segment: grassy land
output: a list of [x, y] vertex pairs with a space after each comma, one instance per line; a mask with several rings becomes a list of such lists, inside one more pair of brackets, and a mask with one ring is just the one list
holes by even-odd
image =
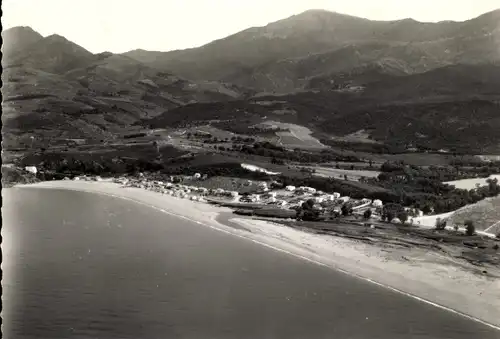
[[460, 224], [464, 224], [465, 221], [470, 220], [474, 222], [476, 229], [480, 230], [484, 230], [496, 223], [500, 222], [500, 196], [492, 198], [486, 199], [472, 206], [466, 207], [460, 210], [453, 214], [450, 218], [452, 223]]

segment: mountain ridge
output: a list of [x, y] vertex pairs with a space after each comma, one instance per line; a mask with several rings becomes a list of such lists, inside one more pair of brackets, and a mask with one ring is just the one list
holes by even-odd
[[[200, 78], [205, 79], [230, 81], [234, 78], [242, 79], [245, 73], [252, 77], [253, 70], [271, 63], [277, 63], [284, 59], [326, 53], [350, 44], [359, 44], [383, 43], [388, 44], [407, 43], [433, 58], [441, 59], [436, 66], [446, 65], [457, 57], [463, 62], [470, 62], [500, 60], [497, 50], [500, 45], [500, 10], [490, 12], [470, 20], [458, 22], [422, 23], [414, 20], [376, 21], [325, 11], [312, 10], [271, 23], [265, 26], [250, 28], [199, 47], [168, 52], [150, 52], [136, 50], [124, 53], [156, 68], [165, 69], [192, 79]], [[246, 79], [236, 83], [241, 86], [247, 86], [250, 80]], [[417, 71], [431, 70], [430, 66]], [[446, 56], [442, 56], [444, 50], [449, 50]], [[467, 53], [471, 49], [478, 52]], [[483, 36], [490, 33], [490, 38]]]

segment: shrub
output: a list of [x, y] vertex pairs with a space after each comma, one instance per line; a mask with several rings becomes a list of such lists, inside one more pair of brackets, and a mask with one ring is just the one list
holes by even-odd
[[436, 221], [435, 225], [435, 229], [438, 230], [443, 230], [445, 229], [447, 224], [447, 220], [445, 219], [438, 218]]
[[388, 222], [392, 222], [393, 218], [394, 220], [394, 216], [393, 212], [389, 211], [386, 212], [385, 211], [382, 218]]
[[341, 212], [343, 216], [347, 216], [352, 214], [353, 212], [352, 206], [349, 204], [344, 204], [341, 208]]
[[363, 215], [364, 219], [370, 219], [370, 218], [372, 214], [372, 213], [371, 209], [369, 209], [365, 211]]
[[468, 236], [473, 236], [475, 233], [475, 226], [472, 220], [468, 220], [465, 222], [466, 234]]
[[402, 211], [397, 214], [397, 218], [400, 219], [403, 224], [407, 222], [408, 218], [408, 213], [406, 211]]

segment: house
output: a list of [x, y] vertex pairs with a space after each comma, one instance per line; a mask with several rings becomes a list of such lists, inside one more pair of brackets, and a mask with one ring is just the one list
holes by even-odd
[[34, 166], [26, 166], [25, 169], [25, 171], [29, 172], [36, 175], [37, 173], [37, 168]]

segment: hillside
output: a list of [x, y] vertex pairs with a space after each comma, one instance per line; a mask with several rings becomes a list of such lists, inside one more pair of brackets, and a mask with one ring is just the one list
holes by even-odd
[[4, 67], [13, 65], [36, 69], [55, 74], [63, 74], [68, 71], [75, 68], [82, 67], [96, 60], [96, 56], [85, 49], [61, 36], [55, 34], [37, 41], [31, 44], [22, 43], [22, 45], [26, 45], [22, 50], [18, 51]]
[[177, 108], [143, 123], [156, 128], [202, 123], [217, 120], [220, 127], [234, 130], [247, 128], [264, 120], [272, 120], [297, 124], [311, 128], [320, 137], [327, 140], [334, 136], [344, 136], [363, 131], [371, 139], [404, 149], [412, 147], [438, 150], [443, 148], [459, 152], [482, 152], [491, 151], [493, 155], [500, 151], [500, 138], [496, 130], [500, 129], [499, 103], [500, 67], [492, 65], [482, 65], [470, 66], [458, 65], [438, 69], [424, 73], [403, 76], [386, 74], [382, 81], [378, 78], [359, 80], [366, 73], [346, 75], [343, 79], [348, 82], [353, 79], [366, 88], [360, 91], [345, 91], [328, 88], [322, 91], [312, 91], [276, 96], [260, 96], [249, 99], [222, 104], [196, 104]]
[[421, 72], [442, 66], [459, 63], [471, 64], [500, 61], [498, 50], [500, 46], [500, 9], [465, 22], [422, 23], [409, 19], [394, 21], [374, 21], [321, 10], [312, 10], [260, 27], [251, 28], [197, 48], [167, 52], [152, 52], [141, 50], [130, 51], [125, 54], [149, 65], [193, 79], [223, 80], [261, 91], [287, 91], [301, 86], [305, 78], [333, 72], [344, 71], [370, 63], [390, 59], [407, 72]]
[[17, 41], [5, 52], [10, 56], [3, 64], [3, 119], [9, 146], [33, 136], [51, 145], [70, 139], [109, 140], [132, 129], [151, 127], [181, 126], [211, 123], [220, 128], [245, 133], [252, 125], [271, 120], [307, 127], [328, 145], [339, 146], [339, 136], [372, 144], [370, 150], [382, 144], [401, 149], [437, 150], [446, 149], [452, 152], [499, 153], [500, 145], [497, 131], [499, 127], [500, 45], [500, 11], [495, 11], [465, 22], [420, 23], [409, 19], [389, 22], [373, 21], [325, 11], [313, 10], [261, 27], [249, 29], [198, 48], [163, 53], [138, 50], [119, 55], [107, 52], [94, 54], [58, 35], [43, 37], [27, 27], [12, 28], [2, 33], [8, 41]]
[[35, 32], [31, 27], [16, 27], [5, 30], [2, 31], [2, 38], [3, 42], [2, 47], [2, 66], [9, 63], [13, 56], [14, 56], [29, 46], [43, 39], [43, 36], [37, 32]]
[[6, 51], [10, 58], [3, 63], [4, 71], [2, 75], [3, 115], [5, 146], [14, 148], [31, 143], [31, 136], [35, 137], [39, 146], [52, 146], [65, 143], [74, 139], [97, 141], [113, 139], [140, 119], [150, 118], [169, 109], [195, 102], [225, 101], [248, 95], [247, 91], [232, 85], [211, 81], [201, 81], [193, 82], [172, 74], [156, 70], [128, 57], [107, 52], [94, 55], [76, 44], [60, 36], [54, 35], [44, 38], [29, 28], [22, 27], [9, 29], [3, 34], [9, 39], [17, 39], [11, 48], [5, 45]]

